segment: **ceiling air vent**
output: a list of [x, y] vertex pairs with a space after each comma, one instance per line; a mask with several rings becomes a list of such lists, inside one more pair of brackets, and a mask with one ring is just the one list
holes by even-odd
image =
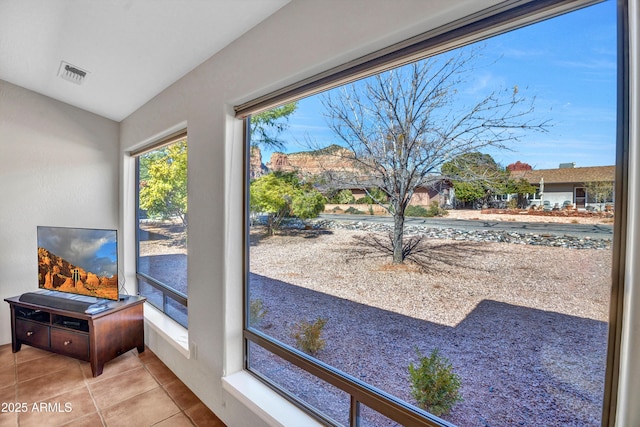
[[58, 75], [63, 79], [76, 84], [81, 85], [83, 82], [88, 72], [68, 63], [62, 61], [59, 70]]

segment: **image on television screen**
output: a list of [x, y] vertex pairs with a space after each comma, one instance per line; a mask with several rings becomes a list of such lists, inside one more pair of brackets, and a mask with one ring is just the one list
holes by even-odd
[[118, 300], [118, 271], [117, 248], [117, 230], [37, 226], [38, 263], [38, 274], [39, 288], [114, 300]]

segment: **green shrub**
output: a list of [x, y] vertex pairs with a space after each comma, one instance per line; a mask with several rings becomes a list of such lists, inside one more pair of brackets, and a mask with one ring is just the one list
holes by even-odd
[[410, 205], [406, 207], [405, 212], [405, 216], [416, 217], [426, 217], [431, 216], [433, 215], [429, 215], [429, 211], [425, 208], [423, 206], [415, 205]]
[[440, 207], [437, 201], [433, 201], [427, 210], [424, 206], [416, 205], [408, 205], [405, 211], [405, 216], [418, 217], [429, 217], [444, 216], [448, 215], [448, 211]]
[[250, 302], [249, 313], [249, 326], [256, 326], [264, 317], [267, 313], [267, 311], [264, 307], [261, 299], [257, 299]]
[[344, 211], [344, 213], [351, 214], [364, 214], [364, 212], [351, 206], [352, 207], [350, 207]]
[[343, 189], [338, 191], [334, 191], [329, 194], [327, 198], [329, 203], [336, 204], [347, 204], [354, 203], [355, 199], [353, 195], [351, 190], [347, 189]]
[[437, 216], [444, 216], [448, 215], [448, 211], [447, 210], [440, 207], [438, 202], [437, 201], [433, 201], [430, 206], [428, 212], [430, 217]]
[[416, 347], [416, 353], [419, 359], [419, 363], [415, 366], [412, 361], [408, 367], [411, 383], [411, 394], [417, 402], [418, 406], [437, 416], [446, 415], [456, 403], [462, 401], [459, 391], [461, 384], [459, 376], [453, 372], [453, 368], [447, 358], [439, 355], [438, 349], [434, 349], [429, 357], [423, 356]]
[[320, 192], [314, 189], [310, 189], [308, 190], [300, 190], [293, 196], [291, 204], [291, 212], [300, 219], [304, 220], [317, 217], [324, 209], [324, 203], [325, 199]]
[[325, 340], [321, 338], [322, 332], [327, 320], [328, 319], [318, 318], [314, 323], [310, 323], [304, 320], [294, 325], [294, 329], [290, 336], [296, 340], [296, 347], [308, 354], [314, 356], [325, 347]]

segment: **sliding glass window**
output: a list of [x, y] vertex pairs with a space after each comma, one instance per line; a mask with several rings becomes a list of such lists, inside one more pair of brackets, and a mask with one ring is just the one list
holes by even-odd
[[[616, 3], [610, 1], [570, 11], [563, 9], [571, 2], [556, 2], [557, 10], [510, 10], [479, 20], [476, 40], [468, 43], [462, 28], [424, 38], [422, 56], [412, 47], [410, 61], [397, 58], [368, 75], [361, 65], [339, 69], [332, 77], [309, 81], [237, 109], [247, 124], [246, 217], [246, 369], [327, 425], [364, 426], [430, 425], [599, 426], [607, 423], [612, 389], [607, 379], [608, 337], [616, 320], [609, 313], [612, 292], [618, 288], [615, 254], [624, 243], [612, 237], [624, 225], [616, 200], [620, 194], [617, 124], [617, 42]], [[519, 22], [505, 33], [505, 22]], [[501, 32], [488, 37], [487, 33], [500, 26]]]
[[136, 157], [137, 231], [137, 274], [139, 294], [146, 297], [150, 303], [185, 327], [188, 327], [187, 237], [187, 139], [186, 132], [182, 132], [136, 153], [131, 153]]

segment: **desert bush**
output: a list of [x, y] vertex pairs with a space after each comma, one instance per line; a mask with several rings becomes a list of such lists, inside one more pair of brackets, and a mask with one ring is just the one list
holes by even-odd
[[267, 309], [264, 308], [262, 300], [258, 298], [250, 302], [249, 313], [249, 326], [255, 326], [260, 323], [260, 322], [264, 317], [267, 313]]
[[437, 416], [446, 415], [456, 403], [463, 400], [459, 392], [461, 385], [460, 377], [453, 372], [453, 368], [447, 358], [440, 356], [437, 348], [432, 351], [429, 357], [423, 356], [416, 347], [416, 353], [420, 362], [416, 365], [411, 362], [408, 368], [411, 382], [411, 394], [417, 402], [418, 406]]
[[332, 191], [327, 197], [328, 202], [334, 204], [347, 204], [354, 203], [355, 199], [353, 195], [351, 190], [347, 189], [343, 189], [338, 191]]
[[351, 214], [364, 214], [364, 212], [351, 206], [352, 207], [350, 207], [344, 211], [344, 213]]
[[416, 217], [426, 217], [430, 216], [428, 211], [425, 207], [417, 205], [409, 205], [405, 210], [405, 216]]
[[316, 190], [311, 188], [312, 189], [303, 189], [299, 191], [292, 197], [291, 210], [294, 215], [303, 220], [317, 217], [324, 209], [324, 202], [325, 200], [321, 193]]
[[322, 332], [327, 320], [328, 319], [318, 318], [314, 323], [310, 323], [304, 320], [295, 324], [292, 331], [291, 336], [296, 342], [296, 347], [308, 354], [314, 356], [325, 347], [325, 340], [321, 338]]
[[424, 206], [416, 205], [408, 205], [405, 211], [405, 216], [416, 217], [429, 217], [444, 216], [448, 215], [448, 211], [440, 207], [437, 201], [433, 201], [427, 210]]
[[448, 215], [448, 211], [445, 209], [441, 208], [438, 202], [437, 201], [433, 201], [430, 206], [428, 210], [428, 216], [432, 217], [437, 216], [444, 216]]

